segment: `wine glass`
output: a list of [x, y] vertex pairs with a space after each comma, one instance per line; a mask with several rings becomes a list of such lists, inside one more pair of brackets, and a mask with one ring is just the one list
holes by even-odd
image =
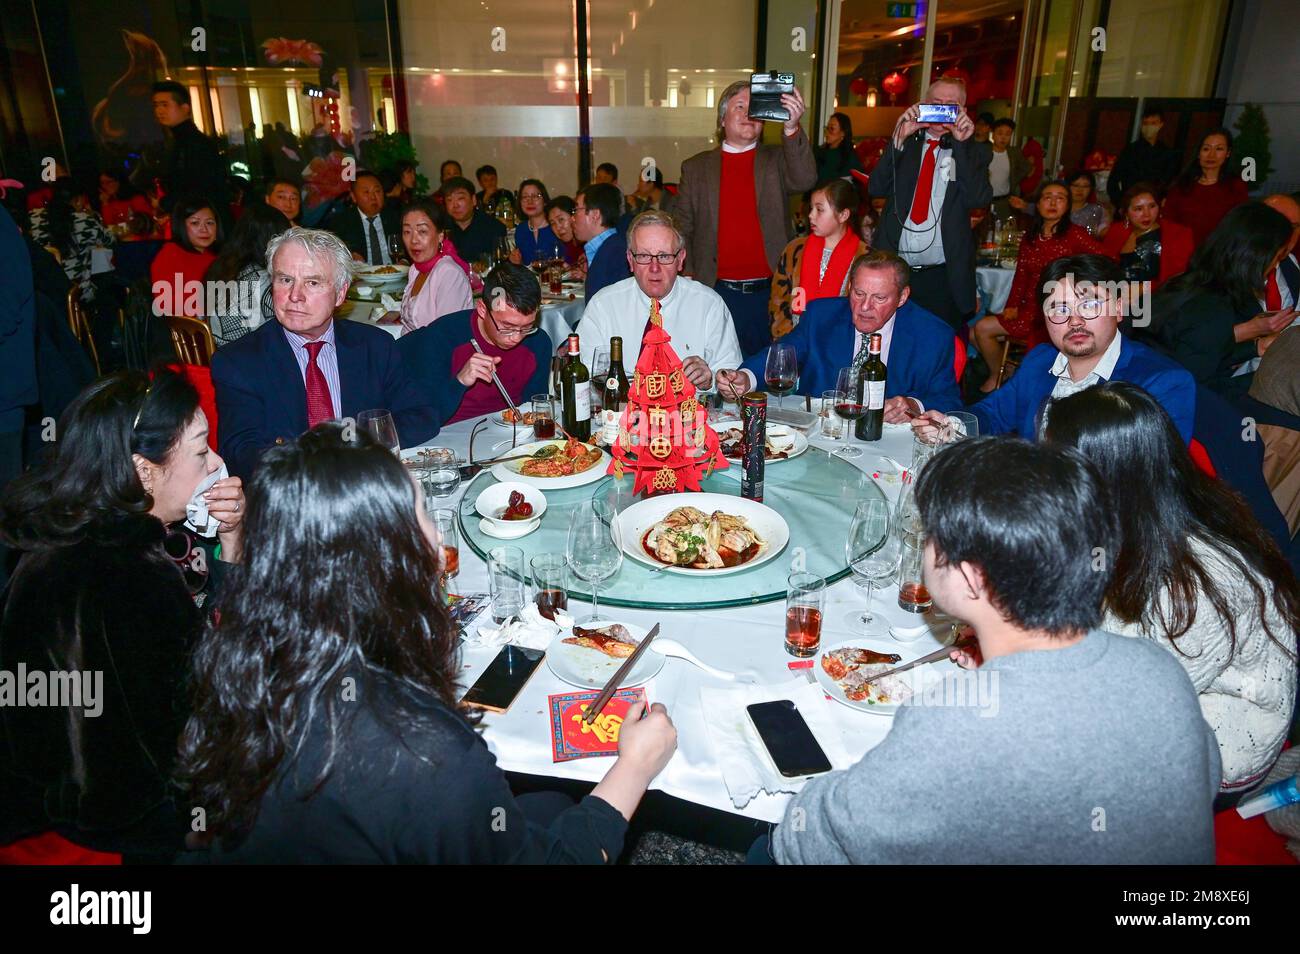
[[622, 539], [617, 515], [613, 506], [606, 499], [591, 499], [576, 506], [570, 516], [566, 548], [566, 558], [574, 574], [592, 585], [592, 614], [579, 622], [588, 624], [599, 620], [598, 593], [599, 584], [618, 573], [623, 560]]
[[610, 370], [610, 358], [609, 347], [596, 347], [593, 355], [589, 378], [591, 385], [590, 390], [591, 418], [594, 429], [602, 419], [603, 403], [605, 387], [605, 382]]
[[901, 553], [898, 537], [892, 532], [888, 502], [883, 499], [873, 499], [858, 502], [845, 545], [846, 561], [853, 575], [855, 585], [866, 592], [866, 608], [860, 612], [851, 613], [847, 618], [849, 625], [869, 626], [876, 619], [870, 610], [876, 587], [888, 583], [898, 571]]
[[[853, 425], [867, 414], [868, 409], [863, 399], [862, 389], [863, 385], [861, 367], [850, 366], [840, 369], [837, 379], [837, 402], [834, 409], [837, 414]], [[846, 445], [838, 449], [833, 453], [844, 458], [856, 458], [862, 455], [862, 448], [847, 443], [851, 437], [851, 428], [846, 427], [845, 441]]]
[[795, 389], [798, 376], [797, 354], [793, 345], [777, 341], [769, 347], [765, 368], [765, 383], [768, 390], [778, 396], [778, 408], [783, 409], [783, 397]]
[[356, 420], [357, 426], [366, 430], [375, 438], [376, 442], [390, 449], [395, 455], [400, 457], [400, 445], [398, 435], [392, 415], [388, 410], [376, 409], [359, 412]]
[[407, 256], [407, 251], [402, 237], [400, 233], [395, 233], [388, 236], [388, 248], [391, 262], [395, 265], [400, 264]]

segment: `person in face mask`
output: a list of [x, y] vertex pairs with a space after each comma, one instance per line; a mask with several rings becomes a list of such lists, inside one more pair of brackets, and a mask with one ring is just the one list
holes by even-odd
[[[0, 670], [28, 677], [11, 684], [26, 697], [0, 709], [0, 816], [0, 859], [34, 845], [70, 862], [89, 851], [123, 855], [128, 860], [165, 861], [181, 849], [192, 818], [187, 806], [176, 803], [171, 777], [178, 737], [189, 711], [185, 693], [191, 649], [216, 601], [224, 566], [241, 558], [244, 497], [239, 477], [223, 477], [224, 463], [208, 446], [208, 425], [194, 388], [182, 375], [164, 368], [151, 375], [122, 371], [91, 384], [68, 408], [57, 429], [58, 441], [45, 463], [11, 483], [0, 500], [0, 538], [22, 554], [7, 591], [0, 629]], [[46, 686], [42, 699], [32, 695], [38, 684]]]
[[1107, 180], [1107, 191], [1113, 206], [1118, 207], [1122, 196], [1126, 189], [1138, 182], [1149, 182], [1163, 188], [1168, 185], [1178, 172], [1180, 154], [1178, 150], [1164, 144], [1160, 140], [1160, 133], [1163, 127], [1162, 109], [1149, 105], [1144, 111], [1141, 120], [1139, 137], [1126, 145], [1116, 162]]

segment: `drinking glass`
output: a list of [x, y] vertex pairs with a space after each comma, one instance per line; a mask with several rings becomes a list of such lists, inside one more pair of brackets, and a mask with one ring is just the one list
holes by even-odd
[[441, 551], [442, 574], [445, 581], [453, 580], [458, 576], [459, 566], [459, 542], [455, 511], [447, 508], [435, 508], [430, 511], [429, 515], [438, 533]]
[[622, 541], [619, 523], [614, 507], [605, 499], [591, 499], [576, 506], [570, 516], [566, 550], [568, 565], [579, 578], [592, 584], [592, 614], [579, 622], [590, 623], [599, 619], [598, 594], [599, 584], [617, 573], [623, 561]]
[[765, 383], [768, 390], [778, 396], [778, 408], [783, 408], [783, 397], [795, 389], [798, 376], [797, 356], [794, 345], [778, 341], [773, 343], [769, 348], [764, 375]]
[[922, 614], [931, 608], [932, 599], [923, 581], [924, 551], [924, 535], [919, 532], [900, 532], [901, 556], [899, 568], [899, 590], [898, 603], [899, 607], [911, 613]]
[[947, 421], [945, 426], [940, 429], [940, 438], [943, 443], [951, 443], [979, 436], [979, 425], [978, 418], [971, 412], [957, 411], [946, 413]]
[[422, 455], [428, 475], [425, 485], [426, 494], [438, 498], [449, 496], [455, 492], [460, 483], [460, 475], [455, 452], [449, 447], [432, 447], [425, 450]]
[[525, 603], [524, 557], [521, 548], [504, 546], [491, 549], [488, 554], [489, 586], [492, 604], [493, 621], [500, 624], [520, 614]]
[[827, 390], [822, 393], [819, 414], [821, 421], [821, 436], [831, 440], [839, 440], [843, 437], [845, 429], [844, 419], [839, 416], [835, 410], [836, 405], [843, 403], [842, 392], [835, 390]]
[[357, 426], [368, 431], [379, 444], [388, 448], [396, 455], [400, 457], [400, 445], [398, 435], [392, 415], [389, 411], [380, 409], [360, 411], [356, 419]]
[[533, 414], [533, 423], [534, 435], [537, 440], [549, 440], [555, 437], [556, 429], [552, 399], [546, 394], [538, 394], [531, 397], [531, 410]]
[[898, 538], [892, 531], [888, 502], [883, 499], [873, 499], [858, 502], [845, 545], [846, 562], [853, 574], [854, 582], [866, 594], [866, 608], [860, 612], [851, 613], [848, 618], [849, 625], [857, 625], [865, 628], [875, 621], [871, 606], [877, 586], [886, 585], [892, 580], [899, 567], [901, 553]]
[[[838, 401], [835, 406], [835, 412], [843, 419], [854, 424], [867, 414], [867, 408], [862, 399], [861, 386], [861, 368], [851, 366], [840, 369], [837, 380]], [[861, 446], [847, 445], [834, 451], [836, 455], [846, 458], [856, 458], [862, 455]], [[846, 442], [852, 437], [846, 424], [845, 438]]]
[[547, 618], [553, 620], [556, 610], [567, 610], [566, 572], [566, 559], [564, 554], [556, 553], [544, 553], [532, 558], [530, 562], [533, 584], [533, 599], [540, 613]]
[[391, 262], [395, 265], [401, 264], [403, 260], [407, 258], [407, 249], [400, 233], [396, 233], [388, 237], [388, 248]]
[[810, 573], [796, 573], [789, 576], [788, 581], [786, 605], [786, 633], [784, 646], [787, 653], [797, 657], [811, 657], [819, 650], [825, 585], [824, 579]]
[[605, 389], [605, 380], [608, 376], [610, 365], [610, 356], [608, 347], [596, 347], [593, 355], [590, 376], [591, 385], [590, 389], [591, 417], [594, 429], [601, 416], [603, 408], [603, 397]]

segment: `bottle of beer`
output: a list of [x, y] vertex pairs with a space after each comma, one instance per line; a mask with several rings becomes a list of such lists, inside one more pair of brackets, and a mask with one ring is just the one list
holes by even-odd
[[887, 369], [881, 358], [882, 337], [878, 332], [869, 336], [869, 357], [862, 366], [860, 375], [861, 403], [867, 408], [866, 413], [855, 423], [855, 436], [862, 441], [878, 441], [882, 436]]
[[611, 446], [617, 441], [620, 419], [628, 399], [629, 385], [627, 376], [622, 363], [622, 338], [614, 335], [610, 340], [610, 367], [604, 382], [597, 382], [597, 386], [603, 387], [601, 442], [607, 446]]
[[562, 405], [562, 426], [567, 433], [578, 440], [586, 441], [590, 440], [591, 422], [591, 406], [589, 372], [580, 358], [579, 335], [571, 334], [568, 339], [568, 357], [560, 372]]

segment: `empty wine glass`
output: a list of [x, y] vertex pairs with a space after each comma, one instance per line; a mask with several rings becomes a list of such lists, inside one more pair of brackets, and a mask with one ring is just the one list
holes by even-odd
[[566, 548], [566, 556], [569, 566], [576, 576], [592, 585], [592, 614], [579, 622], [591, 623], [599, 619], [598, 594], [599, 584], [617, 574], [623, 560], [622, 539], [616, 512], [606, 499], [591, 499], [576, 506], [570, 516]]
[[356, 421], [358, 427], [367, 430], [375, 439], [378, 443], [390, 449], [395, 455], [400, 457], [400, 445], [398, 435], [392, 415], [389, 411], [380, 409], [362, 411], [358, 413]]
[[844, 446], [834, 451], [835, 455], [847, 458], [858, 458], [864, 453], [860, 447], [848, 443], [852, 436], [853, 427], [867, 412], [867, 406], [863, 400], [861, 371], [859, 367], [850, 366], [841, 369], [838, 374], [837, 383], [837, 402], [834, 407], [835, 413], [847, 421]]
[[866, 608], [860, 612], [851, 613], [847, 618], [849, 625], [858, 625], [864, 629], [876, 620], [870, 610], [876, 587], [892, 580], [898, 569], [901, 553], [898, 538], [892, 531], [888, 502], [882, 498], [862, 501], [857, 505], [845, 546], [846, 561], [853, 575], [854, 583], [866, 593]]
[[767, 389], [778, 396], [778, 408], [783, 408], [783, 397], [795, 389], [798, 377], [797, 354], [793, 345], [777, 341], [769, 347], [764, 376]]

